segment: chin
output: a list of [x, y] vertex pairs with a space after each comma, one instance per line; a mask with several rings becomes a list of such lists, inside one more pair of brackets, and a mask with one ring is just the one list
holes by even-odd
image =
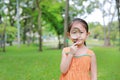
[[77, 44], [77, 46], [81, 46], [83, 44]]

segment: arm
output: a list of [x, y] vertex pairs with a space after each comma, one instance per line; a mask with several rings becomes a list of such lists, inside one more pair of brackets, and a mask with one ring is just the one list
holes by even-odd
[[63, 49], [62, 55], [61, 64], [60, 65], [60, 69], [62, 73], [66, 73], [68, 70], [72, 60], [73, 55], [71, 54], [66, 55]]
[[92, 54], [91, 59], [91, 80], [97, 80], [97, 69], [96, 58], [95, 54]]
[[66, 55], [65, 48], [63, 49], [62, 54], [61, 64], [60, 65], [60, 69], [62, 73], [66, 73], [68, 70], [71, 63], [72, 59], [74, 55], [78, 49], [76, 44], [78, 43], [74, 43], [73, 45], [69, 47], [69, 50], [67, 47], [67, 52], [71, 54]]

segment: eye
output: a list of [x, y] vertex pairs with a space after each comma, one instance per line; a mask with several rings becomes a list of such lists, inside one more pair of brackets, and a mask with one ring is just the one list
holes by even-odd
[[85, 32], [81, 32], [79, 33], [83, 33]]
[[73, 31], [73, 33], [78, 33], [75, 31]]
[[73, 35], [74, 34], [78, 32], [75, 30], [72, 31]]

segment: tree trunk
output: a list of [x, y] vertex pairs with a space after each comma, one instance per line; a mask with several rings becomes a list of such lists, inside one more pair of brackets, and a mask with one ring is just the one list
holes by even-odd
[[23, 44], [25, 44], [26, 38], [26, 30], [24, 26], [23, 33]]
[[42, 16], [41, 11], [41, 9], [39, 5], [39, 1], [37, 0], [36, 1], [36, 3], [38, 11], [38, 27], [39, 39], [39, 51], [42, 51], [42, 33], [41, 20], [41, 14]]
[[24, 24], [23, 33], [23, 44], [26, 44], [26, 38], [27, 40], [26, 36], [27, 28], [26, 29], [27, 25], [27, 19], [23, 19], [25, 20]]
[[118, 42], [119, 40], [118, 46], [119, 44], [119, 52], [120, 50], [120, 0], [116, 0], [116, 4], [118, 17], [118, 22], [119, 34], [119, 39]]
[[59, 40], [58, 45], [58, 49], [60, 49], [64, 46], [61, 44], [60, 38], [60, 35], [58, 35], [58, 42]]
[[[107, 1], [110, 5], [111, 4], [108, 10], [108, 14], [104, 12], [106, 12], [102, 7], [103, 17], [103, 21], [105, 17], [106, 16], [108, 16], [109, 22], [104, 31], [104, 45], [107, 46], [111, 46], [110, 37], [111, 26], [112, 27], [111, 25], [113, 21], [113, 19], [115, 15], [116, 10], [116, 8], [114, 12], [112, 12], [112, 6], [111, 1]], [[106, 0], [104, 0], [103, 5], [104, 7]], [[104, 22], [104, 28], [105, 26], [105, 21], [102, 22]]]
[[69, 10], [69, 0], [66, 0], [66, 8], [65, 13], [64, 26], [64, 47], [67, 47], [68, 45], [68, 44], [67, 40], [68, 42], [67, 38], [67, 34], [66, 36], [68, 27], [68, 22]]
[[17, 24], [17, 32], [18, 30], [17, 35], [18, 43], [18, 47], [20, 47], [20, 42], [21, 44], [20, 40], [21, 36], [20, 38], [20, 20], [19, 7], [19, 0], [16, 0], [17, 4], [16, 3], [16, 8], [17, 14], [16, 12]]
[[6, 22], [4, 28], [4, 29], [2, 37], [3, 43], [3, 52], [7, 51], [6, 50], [6, 46], [5, 43], [6, 43], [5, 39], [6, 27]]
[[2, 22], [2, 16], [0, 14], [0, 25]]
[[[114, 18], [116, 12], [116, 8], [114, 12], [112, 15], [111, 12], [109, 11], [109, 19], [110, 19], [110, 22], [109, 22], [107, 27], [108, 27], [107, 43], [106, 43], [106, 46], [111, 46], [111, 42], [110, 42], [110, 32], [111, 32], [111, 28], [112, 26], [111, 26], [113, 21], [113, 18]], [[111, 6], [109, 10], [111, 10]], [[112, 16], [110, 17], [110, 15]], [[112, 6], [112, 5], [111, 5]]]
[[110, 39], [108, 34], [106, 38], [105, 36], [104, 45], [105, 46], [110, 46], [111, 44], [110, 43]]
[[103, 19], [103, 25], [104, 29], [103, 27], [104, 31], [104, 46], [108, 45], [106, 44], [107, 42], [107, 37], [106, 39], [107, 34], [105, 33], [107, 33], [105, 25], [104, 14], [104, 10], [103, 13], [103, 17], [102, 15]]
[[15, 22], [14, 19], [12, 17], [14, 16], [9, 13], [14, 9], [10, 7], [13, 6], [12, 3], [12, 1], [10, 0], [8, 6], [10, 6], [6, 8], [8, 8], [8, 15], [10, 19], [9, 19], [11, 27], [12, 25], [13, 27]]

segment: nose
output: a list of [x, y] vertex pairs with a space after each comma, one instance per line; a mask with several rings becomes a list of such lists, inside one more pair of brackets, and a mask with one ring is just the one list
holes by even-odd
[[78, 33], [77, 35], [76, 33], [76, 39], [79, 39], [81, 36], [82, 35]]
[[74, 43], [76, 43], [80, 38], [81, 40], [81, 35], [80, 34], [76, 34], [73, 39]]

